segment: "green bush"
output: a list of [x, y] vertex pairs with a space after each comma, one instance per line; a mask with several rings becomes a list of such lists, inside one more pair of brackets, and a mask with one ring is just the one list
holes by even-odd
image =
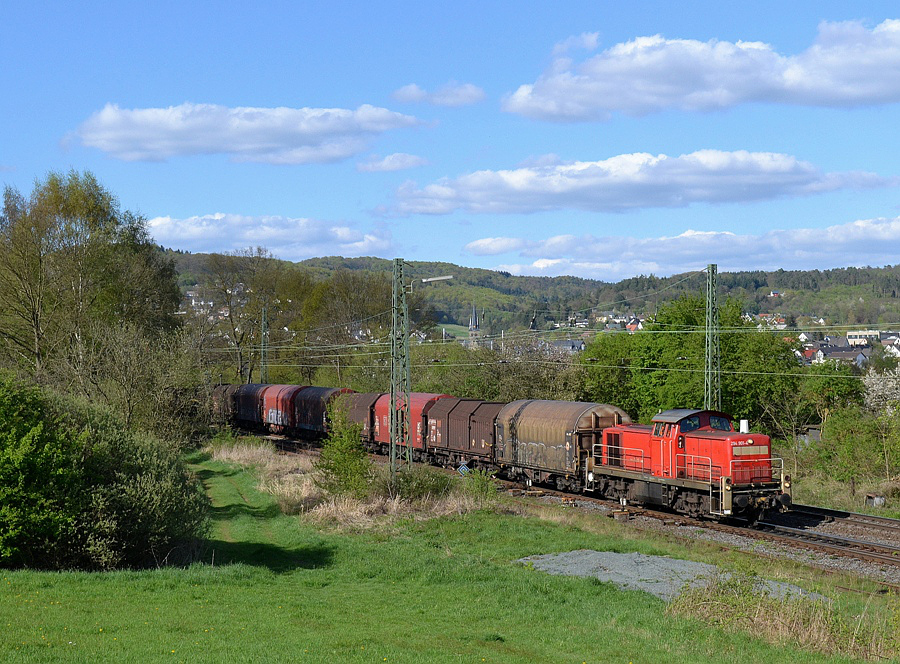
[[419, 465], [401, 469], [397, 474], [394, 489], [390, 494], [411, 501], [442, 498], [448, 495], [455, 486], [455, 477], [443, 471], [431, 467]]
[[186, 560], [206, 524], [207, 500], [201, 486], [182, 464], [177, 450], [154, 439], [129, 433], [118, 419], [107, 412], [0, 376], [0, 566], [60, 569], [107, 569], [148, 566]]
[[476, 469], [466, 475], [464, 481], [464, 490], [477, 501], [479, 505], [485, 506], [497, 501], [498, 497], [497, 492], [498, 486], [493, 477], [494, 473], [491, 471]]
[[838, 409], [828, 419], [822, 429], [821, 439], [811, 444], [810, 449], [813, 454], [815, 467], [830, 476], [841, 481], [848, 481], [852, 478], [861, 479], [877, 475], [885, 470], [885, 461], [883, 439], [879, 420], [870, 414], [857, 407]]
[[373, 475], [372, 464], [362, 445], [361, 438], [361, 426], [349, 420], [346, 410], [338, 400], [329, 407], [329, 434], [324, 443], [316, 468], [321, 472], [317, 482], [326, 492], [337, 495], [350, 495], [360, 499], [369, 493]]

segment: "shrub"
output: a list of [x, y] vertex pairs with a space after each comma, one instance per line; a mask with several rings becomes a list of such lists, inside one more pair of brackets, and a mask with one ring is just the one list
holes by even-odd
[[386, 470], [378, 475], [374, 491], [377, 495], [388, 498], [397, 498], [409, 501], [416, 501], [443, 498], [451, 492], [455, 485], [455, 478], [447, 473], [431, 467], [416, 465], [398, 470], [392, 486], [390, 474]]
[[77, 528], [77, 515], [83, 506], [77, 503], [85, 499], [79, 489], [79, 464], [77, 450], [84, 442], [43, 422], [44, 401], [38, 389], [14, 385], [7, 377], [0, 379], [0, 563], [54, 568], [62, 561], [55, 544], [59, 540], [73, 537]]
[[885, 470], [885, 449], [879, 420], [857, 407], [839, 409], [831, 414], [823, 427], [821, 439], [810, 446], [815, 456], [814, 461], [816, 468], [841, 481], [848, 481], [852, 478], [862, 478], [874, 476]]
[[334, 401], [329, 408], [330, 433], [324, 442], [316, 467], [320, 474], [317, 480], [319, 486], [327, 492], [336, 495], [347, 495], [359, 498], [365, 497], [369, 493], [372, 477], [372, 464], [361, 443], [361, 426], [349, 420], [346, 410], [339, 401]]
[[497, 484], [493, 478], [493, 472], [489, 471], [476, 469], [466, 475], [464, 481], [464, 491], [470, 496], [475, 499], [476, 503], [482, 506], [486, 506], [497, 501]]
[[58, 395], [52, 395], [0, 375], [0, 565], [45, 568], [108, 569], [157, 565], [172, 560], [175, 553], [181, 562], [191, 554], [190, 547], [203, 532], [206, 522], [207, 501], [201, 486], [185, 468], [176, 449], [151, 438], [132, 434], [110, 413]]

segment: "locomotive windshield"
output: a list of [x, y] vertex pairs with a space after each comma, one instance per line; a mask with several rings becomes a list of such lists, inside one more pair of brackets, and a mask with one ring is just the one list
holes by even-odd
[[696, 429], [700, 428], [700, 420], [699, 416], [695, 415], [686, 418], [681, 421], [679, 427], [681, 433], [684, 433], [696, 430]]
[[729, 432], [733, 430], [730, 419], [724, 416], [704, 413], [700, 413], [684, 417], [678, 424], [678, 429], [680, 433], [685, 433], [708, 427], [714, 430]]

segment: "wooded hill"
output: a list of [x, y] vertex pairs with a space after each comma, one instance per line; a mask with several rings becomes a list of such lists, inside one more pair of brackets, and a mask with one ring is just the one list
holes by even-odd
[[[594, 311], [614, 311], [618, 313], [653, 314], [661, 304], [688, 294], [703, 294], [705, 287], [705, 273], [684, 273], [669, 277], [639, 276], [612, 283], [568, 276], [554, 277], [515, 276], [505, 272], [466, 267], [444, 262], [409, 261], [406, 268], [406, 277], [417, 279], [446, 275], [455, 276], [451, 283], [422, 286], [426, 298], [436, 311], [438, 323], [467, 325], [473, 304], [484, 314], [483, 327], [489, 330], [509, 329], [528, 326], [534, 316], [540, 328], [552, 321], [565, 321], [570, 315]], [[829, 324], [900, 324], [900, 265], [883, 267], [845, 268], [826, 270], [719, 272], [719, 297], [738, 299], [748, 313], [780, 313], [789, 321], [802, 321], [803, 317], [824, 318]], [[338, 270], [391, 274], [392, 260], [370, 257], [353, 258], [321, 257], [294, 263], [279, 261], [287, 269], [305, 270], [314, 280], [326, 279]], [[182, 289], [202, 282], [207, 275], [206, 255], [167, 251], [175, 260]]]

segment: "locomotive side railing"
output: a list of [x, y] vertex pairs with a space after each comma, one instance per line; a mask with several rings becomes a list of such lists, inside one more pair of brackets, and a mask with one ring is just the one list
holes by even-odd
[[[648, 473], [650, 472], [650, 461], [645, 452], [639, 448], [615, 447], [617, 453], [613, 454], [608, 451], [608, 463], [604, 464], [602, 464], [604, 443], [600, 443], [592, 445], [592, 454], [596, 465], [605, 465], [611, 467], [621, 468], [625, 470]], [[609, 462], [615, 460], [616, 463], [609, 463]]]
[[675, 458], [676, 468], [676, 477], [690, 479], [712, 482], [714, 468], [710, 457], [687, 454], [677, 454]]
[[730, 473], [733, 484], [745, 484], [779, 482], [783, 473], [784, 461], [780, 458], [771, 457], [762, 459], [732, 460], [730, 464]]

